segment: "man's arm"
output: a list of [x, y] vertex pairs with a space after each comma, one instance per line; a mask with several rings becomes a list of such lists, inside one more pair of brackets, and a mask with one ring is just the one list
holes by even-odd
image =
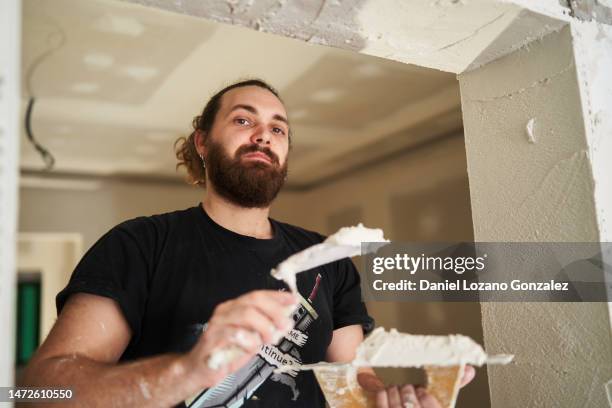
[[[258, 291], [221, 304], [215, 309], [207, 330], [188, 354], [166, 354], [129, 363], [116, 364], [131, 339], [131, 331], [118, 305], [111, 299], [89, 294], [76, 294], [69, 298], [52, 330], [26, 368], [20, 385], [70, 388], [74, 391], [73, 404], [77, 406], [96, 407], [120, 406], [165, 407], [176, 405], [203, 389], [217, 384], [229, 373], [235, 371], [247, 362], [259, 349], [263, 341], [269, 342], [274, 334], [274, 328], [284, 329], [287, 323], [282, 313], [286, 306], [295, 302], [291, 296], [275, 291]], [[208, 368], [207, 360], [215, 349], [235, 344], [244, 350], [243, 356], [219, 369]], [[244, 339], [238, 344], [231, 340], [238, 337]], [[238, 331], [243, 331], [242, 336], [235, 336]], [[60, 401], [61, 406], [67, 405], [65, 401]]]

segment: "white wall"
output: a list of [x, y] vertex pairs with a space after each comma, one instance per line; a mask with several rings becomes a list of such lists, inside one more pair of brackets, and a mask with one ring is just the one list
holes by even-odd
[[[3, 0], [0, 4], [0, 328], [14, 328], [15, 278], [16, 274], [15, 265], [17, 202], [17, 182], [20, 115], [19, 108], [20, 92], [21, 0]], [[9, 335], [0, 339], [0, 386], [13, 385], [14, 337]]]

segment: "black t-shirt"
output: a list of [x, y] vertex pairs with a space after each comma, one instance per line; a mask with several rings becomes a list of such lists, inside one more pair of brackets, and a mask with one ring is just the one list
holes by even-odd
[[[129, 220], [113, 228], [90, 249], [77, 266], [66, 288], [57, 295], [58, 314], [70, 295], [80, 291], [112, 298], [118, 303], [132, 331], [132, 338], [120, 360], [125, 361], [173, 351], [186, 351], [194, 344], [217, 304], [256, 289], [283, 289], [285, 284], [271, 277], [270, 270], [290, 255], [322, 241], [324, 237], [316, 233], [270, 219], [274, 234], [273, 239], [258, 239], [238, 234], [216, 224], [199, 205], [185, 210]], [[311, 371], [276, 375], [273, 368], [291, 362], [305, 364], [323, 361], [334, 330], [348, 325], [361, 324], [368, 333], [373, 324], [361, 299], [359, 275], [349, 258], [298, 274], [297, 283], [301, 298], [301, 307], [294, 313], [295, 329], [276, 345], [267, 345], [244, 367], [216, 387], [203, 391], [189, 407], [324, 407], [324, 398]]]

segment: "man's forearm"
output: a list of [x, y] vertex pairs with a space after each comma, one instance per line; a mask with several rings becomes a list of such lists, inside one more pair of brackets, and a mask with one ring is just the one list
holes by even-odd
[[[26, 369], [21, 385], [31, 387], [52, 387], [73, 389], [74, 397], [69, 401], [57, 401], [60, 406], [72, 405], [82, 407], [110, 407], [114, 406], [167, 407], [176, 405], [198, 392], [204, 385], [189, 374], [184, 357], [177, 354], [165, 354], [159, 356], [128, 363], [118, 364], [101, 363], [78, 355], [48, 358], [34, 363]], [[44, 407], [50, 407], [56, 404], [44, 403]]]

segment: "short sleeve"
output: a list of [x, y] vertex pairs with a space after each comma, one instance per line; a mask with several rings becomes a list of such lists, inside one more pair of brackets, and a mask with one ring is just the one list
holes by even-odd
[[350, 259], [345, 259], [337, 262], [338, 270], [335, 274], [337, 278], [334, 293], [334, 301], [333, 320], [334, 330], [343, 327], [357, 324], [361, 325], [365, 335], [373, 330], [374, 326], [374, 322], [373, 318], [369, 316], [361, 295], [360, 277], [353, 263]]
[[144, 250], [147, 240], [146, 228], [142, 225], [135, 227], [134, 223], [127, 222], [115, 227], [103, 236], [83, 257], [75, 269], [66, 287], [57, 295], [56, 300], [57, 311], [59, 315], [68, 298], [74, 293], [85, 293], [98, 295], [113, 299], [118, 303], [132, 331], [132, 341], [136, 341], [140, 337], [142, 319], [144, 314], [148, 292], [147, 288], [149, 266], [148, 255]]

